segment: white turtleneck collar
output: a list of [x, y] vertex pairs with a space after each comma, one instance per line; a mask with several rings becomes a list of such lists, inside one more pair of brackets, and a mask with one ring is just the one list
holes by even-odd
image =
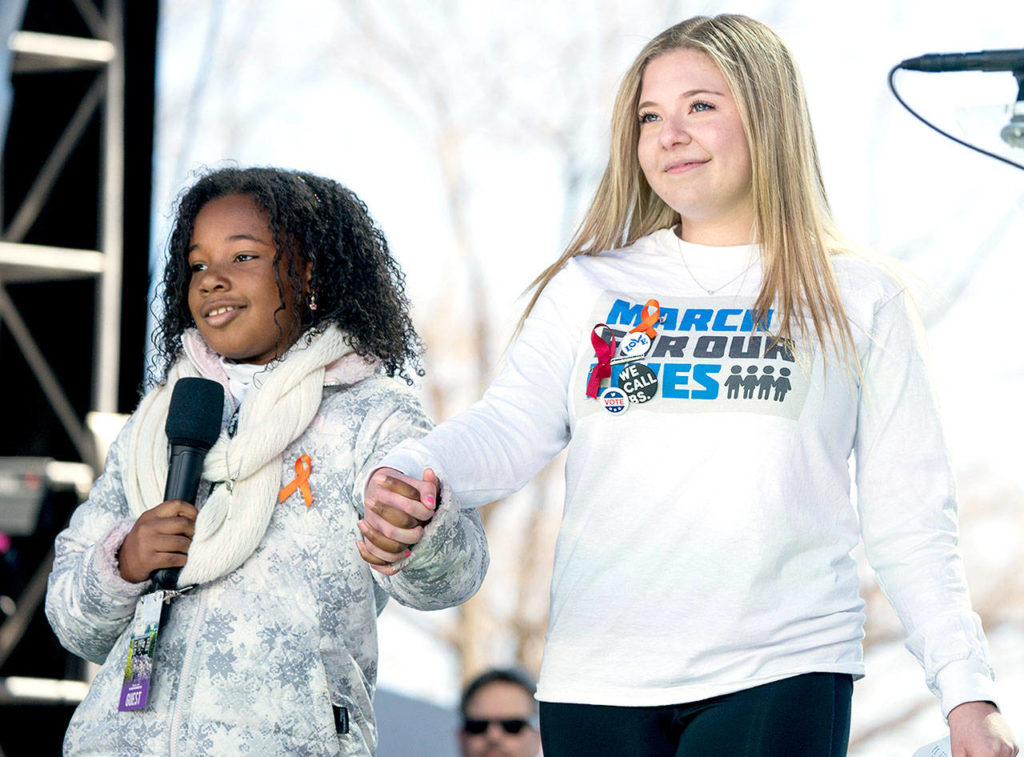
[[240, 406], [248, 390], [255, 379], [256, 375], [267, 369], [267, 365], [233, 362], [220, 355], [219, 362], [227, 376], [229, 390], [235, 401], [236, 407]]

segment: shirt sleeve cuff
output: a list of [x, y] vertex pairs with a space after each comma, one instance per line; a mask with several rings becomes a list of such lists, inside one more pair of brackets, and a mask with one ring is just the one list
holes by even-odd
[[362, 478], [358, 495], [361, 501], [367, 485], [375, 472], [383, 467], [393, 468], [408, 476], [418, 478], [422, 475], [425, 466], [420, 464], [419, 458], [406, 448], [406, 441], [389, 451], [385, 456], [370, 467]]
[[943, 667], [936, 676], [935, 682], [940, 698], [943, 716], [948, 717], [949, 712], [958, 705], [972, 701], [988, 701], [996, 703], [994, 683], [991, 670], [982, 660], [966, 659], [952, 662]]
[[[411, 548], [412, 555], [407, 559], [406, 563], [415, 568], [431, 561], [436, 550], [434, 542], [437, 538], [444, 538], [446, 529], [458, 518], [459, 506], [458, 501], [452, 494], [446, 480], [440, 472], [434, 471], [438, 474], [439, 494], [436, 510], [434, 515], [425, 527], [422, 539]], [[441, 537], [436, 536], [440, 531]]]
[[99, 583], [111, 597], [126, 600], [132, 600], [138, 597], [149, 582], [145, 581], [138, 583], [127, 582], [120, 574], [117, 556], [126, 536], [134, 525], [134, 519], [127, 519], [117, 523], [98, 544], [94, 554], [93, 568], [100, 579]]

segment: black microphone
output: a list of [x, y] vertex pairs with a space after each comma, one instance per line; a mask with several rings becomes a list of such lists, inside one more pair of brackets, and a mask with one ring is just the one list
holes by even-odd
[[[899, 68], [915, 71], [934, 73], [968, 71], [994, 72], [1001, 71], [1012, 72], [1018, 83], [1017, 101], [1012, 108], [1010, 122], [1001, 129], [1000, 136], [1005, 143], [1014, 148], [1024, 148], [1024, 49], [1007, 49], [964, 53], [928, 54], [905, 60], [896, 66], [890, 74], [890, 87], [892, 87], [892, 73]], [[982, 153], [1019, 167], [1019, 164], [968, 144]]]
[[[201, 476], [205, 456], [220, 434], [224, 400], [223, 386], [215, 381], [203, 378], [187, 377], [178, 380], [173, 388], [165, 428], [170, 446], [170, 458], [164, 500], [181, 500], [194, 505]], [[159, 589], [176, 589], [180, 567], [157, 569], [150, 577]]]
[[900, 63], [899, 67], [908, 70], [928, 72], [985, 71], [1024, 71], [1024, 49], [1009, 49], [963, 53], [928, 54], [905, 60]]

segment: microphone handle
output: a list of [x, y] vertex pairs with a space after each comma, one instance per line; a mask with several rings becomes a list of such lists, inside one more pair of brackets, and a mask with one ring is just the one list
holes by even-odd
[[1008, 49], [962, 53], [939, 53], [927, 54], [903, 61], [899, 67], [909, 70], [935, 73], [965, 71], [1016, 71], [1024, 69], [1024, 49]]
[[177, 588], [177, 584], [181, 569], [180, 567], [171, 567], [154, 570], [151, 575], [151, 579], [157, 588], [163, 590], [172, 590]]
[[[194, 504], [198, 490], [203, 464], [207, 450], [200, 447], [178, 444], [172, 444], [164, 500], [180, 500]], [[177, 588], [178, 577], [181, 571], [179, 567], [157, 569], [151, 574], [151, 578], [158, 589], [169, 590]]]

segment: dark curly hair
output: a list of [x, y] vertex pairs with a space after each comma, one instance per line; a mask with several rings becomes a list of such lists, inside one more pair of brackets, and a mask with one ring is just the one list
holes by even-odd
[[[190, 274], [188, 251], [197, 214], [207, 202], [223, 196], [240, 194], [249, 196], [268, 213], [275, 246], [275, 271], [284, 251], [292, 250], [298, 255], [286, 255], [286, 271], [293, 291], [302, 292], [303, 284], [298, 263], [312, 261], [312, 276], [308, 290], [315, 296], [316, 309], [312, 311], [301, 297], [294, 298], [295, 317], [307, 334], [318, 333], [333, 323], [349, 334], [356, 354], [379, 360], [386, 374], [413, 382], [409, 370], [421, 377], [424, 373], [420, 363], [422, 344], [411, 321], [403, 273], [390, 253], [383, 233], [373, 222], [364, 203], [352, 191], [332, 180], [308, 173], [270, 168], [225, 168], [206, 173], [180, 195], [168, 246], [166, 266], [158, 292], [163, 310], [153, 336], [155, 353], [150, 376], [160, 383], [182, 351], [182, 332], [195, 325], [187, 303]], [[278, 274], [280, 309], [285, 307], [283, 284]]]

